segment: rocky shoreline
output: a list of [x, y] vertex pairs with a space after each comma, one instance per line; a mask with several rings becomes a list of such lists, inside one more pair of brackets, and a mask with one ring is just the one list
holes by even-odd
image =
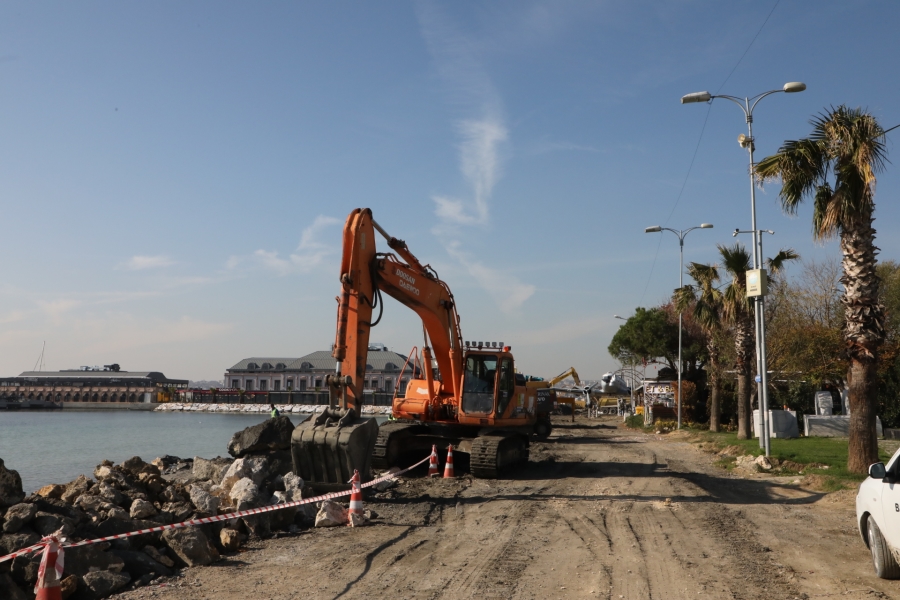
[[[99, 538], [188, 520], [310, 498], [313, 493], [293, 471], [289, 447], [293, 425], [288, 417], [280, 416], [235, 433], [228, 445], [229, 457], [203, 458], [158, 457], [148, 463], [136, 456], [117, 465], [105, 460], [94, 469], [93, 478], [82, 475], [69, 483], [49, 485], [26, 497], [18, 472], [8, 469], [0, 458], [0, 557], [39, 542], [42, 537], [59, 531], [69, 542]], [[223, 553], [235, 552], [250, 536], [265, 538], [280, 530], [296, 532], [299, 528], [346, 524], [346, 511], [339, 503], [327, 502], [293, 507], [257, 515], [66, 549], [62, 598], [77, 600], [96, 600], [123, 590], [136, 588], [177, 576], [178, 569], [217, 562]], [[11, 600], [31, 600], [42, 553], [36, 553], [0, 563], [0, 598]]]

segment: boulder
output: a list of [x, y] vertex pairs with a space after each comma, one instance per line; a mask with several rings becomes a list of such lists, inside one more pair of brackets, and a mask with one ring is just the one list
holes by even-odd
[[228, 445], [228, 453], [235, 457], [240, 457], [253, 453], [266, 452], [272, 450], [286, 450], [290, 448], [291, 437], [294, 427], [290, 419], [285, 416], [279, 416], [247, 428], [242, 431], [235, 433]]
[[21, 528], [32, 520], [37, 512], [37, 508], [33, 504], [27, 503], [21, 503], [10, 507], [6, 513], [2, 529], [3, 533], [17, 533]]
[[773, 465], [769, 458], [763, 455], [761, 455], [756, 458], [755, 463], [759, 468], [767, 471], [772, 469]]
[[212, 459], [206, 459], [199, 457], [195, 457], [193, 462], [192, 473], [193, 477], [197, 479], [206, 480], [217, 482], [221, 481], [223, 475], [232, 463], [231, 459], [219, 457]]
[[291, 472], [289, 472], [283, 476], [283, 482], [284, 490], [289, 501], [296, 501], [301, 499], [301, 491], [304, 485], [304, 480], [299, 476]]
[[145, 519], [157, 514], [157, 510], [155, 506], [148, 501], [140, 499], [135, 499], [130, 506], [130, 517], [134, 519]]
[[41, 497], [50, 498], [60, 498], [66, 490], [65, 486], [60, 484], [51, 484], [41, 488], [35, 493]]
[[51, 513], [63, 516], [73, 520], [76, 524], [87, 520], [87, 515], [82, 511], [59, 499], [37, 497], [32, 502], [39, 512]]
[[82, 578], [85, 584], [97, 598], [103, 598], [122, 588], [130, 582], [131, 578], [127, 572], [122, 572], [104, 571], [100, 570], [87, 573]]
[[62, 599], [65, 600], [71, 596], [76, 592], [80, 578], [74, 575], [68, 575], [61, 580], [60, 585], [60, 590]]
[[190, 567], [195, 566], [208, 565], [219, 559], [218, 553], [205, 534], [197, 526], [181, 529], [167, 530], [162, 535], [163, 540], [171, 551], [186, 565]]
[[65, 552], [65, 558], [64, 573], [77, 575], [82, 577], [93, 570], [120, 572], [124, 569], [124, 563], [121, 558], [107, 551], [108, 543], [90, 545], [67, 548]]
[[17, 533], [8, 533], [0, 536], [0, 556], [12, 553], [26, 547], [33, 545], [41, 540], [42, 537], [29, 528], [23, 528]]
[[194, 486], [191, 490], [190, 495], [191, 501], [199, 512], [209, 516], [216, 515], [221, 501], [218, 497], [212, 495], [198, 486]]
[[137, 456], [134, 456], [121, 463], [121, 467], [133, 476], [137, 478], [142, 474], [161, 476], [161, 471], [157, 466], [147, 463]]
[[169, 467], [181, 461], [179, 457], [168, 455], [163, 455], [165, 456], [157, 457], [150, 463], [155, 466], [162, 472]]
[[160, 563], [144, 552], [128, 550], [111, 550], [110, 552], [123, 560], [125, 570], [133, 577], [139, 577], [148, 573], [152, 573], [161, 576], [171, 576], [172, 570]]
[[20, 589], [9, 575], [5, 573], [0, 573], [0, 598], [7, 600], [28, 600], [29, 596], [25, 592]]
[[174, 562], [170, 558], [159, 551], [156, 547], [148, 545], [143, 548], [144, 553], [146, 554], [155, 561], [165, 566], [170, 568], [174, 567]]
[[190, 502], [184, 501], [166, 503], [162, 505], [162, 513], [167, 513], [172, 515], [173, 522], [178, 522], [190, 519], [194, 512], [194, 507]]
[[16, 470], [9, 470], [4, 466], [4, 461], [0, 458], [0, 508], [14, 505], [20, 503], [25, 497], [20, 476]]
[[[86, 539], [114, 536], [120, 534], [159, 526], [158, 522], [150, 521], [136, 520], [128, 519], [108, 519], [84, 533], [79, 532], [80, 536]], [[132, 549], [139, 549], [149, 544], [158, 544], [160, 537], [160, 532], [154, 532], [131, 537], [126, 540]], [[69, 550], [66, 550], [66, 565], [68, 565]]]
[[75, 531], [75, 522], [71, 519], [57, 514], [38, 511], [32, 521], [32, 526], [36, 532], [42, 535], [49, 535], [60, 530], [63, 535], [69, 535]]
[[220, 543], [225, 550], [231, 552], [235, 551], [239, 548], [242, 536], [241, 533], [234, 529], [225, 527], [220, 532]]
[[249, 457], [236, 459], [225, 472], [221, 480], [221, 486], [225, 492], [230, 492], [234, 484], [238, 481], [244, 478], [249, 478], [252, 482], [258, 486], [262, 483], [267, 474], [268, 461], [263, 457]]
[[117, 506], [114, 506], [107, 511], [107, 518], [114, 519], [129, 519], [130, 517], [129, 512], [122, 508]]
[[100, 465], [96, 467], [93, 473], [94, 477], [99, 481], [106, 478], [110, 476], [112, 472], [113, 462], [108, 460], [103, 460]]
[[94, 482], [83, 474], [66, 485], [66, 489], [61, 496], [62, 500], [70, 504], [74, 503], [77, 498], [91, 488]]
[[315, 527], [330, 527], [348, 524], [348, 511], [340, 504], [333, 501], [327, 500], [322, 502], [321, 506], [315, 520]]
[[245, 477], [237, 481], [232, 487], [229, 496], [235, 508], [239, 511], [262, 506], [263, 502], [257, 485], [249, 478]]
[[130, 500], [128, 496], [111, 485], [107, 481], [103, 481], [92, 491], [109, 503], [124, 507], [130, 505]]

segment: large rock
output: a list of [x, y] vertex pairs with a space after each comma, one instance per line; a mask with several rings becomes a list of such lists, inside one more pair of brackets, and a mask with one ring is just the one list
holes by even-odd
[[299, 476], [291, 472], [283, 475], [283, 485], [288, 501], [297, 501], [301, 499], [301, 491], [304, 485], [304, 480]]
[[148, 545], [144, 547], [143, 552], [155, 561], [165, 566], [170, 568], [174, 567], [174, 562], [168, 557], [161, 553], [158, 549], [153, 546]]
[[33, 528], [41, 535], [49, 535], [60, 530], [63, 535], [69, 535], [75, 531], [75, 524], [72, 519], [57, 514], [38, 511], [35, 516], [32, 522]]
[[93, 593], [98, 598], [103, 598], [122, 588], [130, 582], [131, 578], [127, 572], [97, 571], [93, 571], [84, 575], [83, 579], [86, 585]]
[[326, 499], [322, 504], [315, 520], [315, 527], [331, 527], [348, 524], [348, 510], [338, 503]]
[[241, 511], [251, 508], [261, 507], [264, 503], [260, 495], [259, 487], [249, 478], [245, 477], [237, 481], [232, 487], [229, 496], [236, 510]]
[[232, 456], [241, 457], [249, 454], [281, 449], [285, 450], [290, 448], [291, 437], [294, 427], [290, 419], [284, 415], [267, 420], [260, 424], [249, 427], [242, 431], [235, 433], [228, 445], [228, 451]]
[[26, 524], [32, 520], [37, 512], [37, 508], [33, 504], [27, 503], [21, 503], [10, 507], [6, 513], [2, 529], [3, 533], [16, 533]]
[[27, 528], [15, 533], [8, 533], [0, 536], [0, 556], [12, 553], [26, 547], [33, 545], [41, 540], [41, 536]]
[[[114, 518], [106, 520], [91, 529], [89, 533], [79, 534], [84, 538], [89, 539], [112, 536], [120, 534], [159, 526], [158, 522], [150, 521]], [[160, 533], [154, 532], [126, 538], [132, 549], [139, 549], [149, 544], [158, 544], [160, 537]], [[68, 565], [69, 550], [66, 550], [66, 564]]]
[[142, 576], [148, 573], [153, 573], [160, 576], [171, 576], [172, 570], [155, 560], [145, 552], [128, 550], [119, 550], [113, 549], [110, 552], [124, 561], [124, 569], [134, 578]]
[[231, 552], [236, 551], [239, 547], [241, 542], [242, 534], [236, 530], [231, 528], [223, 528], [220, 532], [220, 542], [225, 551]]
[[195, 457], [193, 461], [192, 474], [194, 478], [204, 480], [210, 480], [216, 482], [220, 482], [224, 473], [232, 463], [231, 459], [217, 457], [214, 459], [206, 459], [199, 457]]
[[35, 493], [39, 496], [47, 498], [60, 498], [66, 489], [64, 485], [58, 484], [51, 484], [45, 486], [41, 488]]
[[194, 486], [191, 490], [190, 495], [191, 501], [198, 511], [208, 516], [216, 515], [221, 501], [218, 497], [212, 495], [198, 486]]
[[242, 479], [247, 478], [251, 480], [255, 485], [259, 486], [263, 481], [267, 474], [267, 460], [263, 457], [248, 457], [235, 460], [224, 474], [221, 480], [221, 486], [226, 493], [230, 492], [235, 483]]
[[83, 577], [92, 570], [121, 572], [124, 568], [124, 561], [119, 557], [107, 551], [108, 543], [66, 548], [64, 570], [65, 574], [73, 574]]
[[4, 466], [4, 461], [0, 458], [0, 508], [14, 505], [20, 503], [25, 497], [20, 476], [16, 470], [9, 470]]
[[5, 573], [0, 573], [0, 598], [7, 600], [28, 600], [29, 596], [17, 586], [11, 577]]
[[141, 474], [155, 475], [159, 476], [161, 473], [160, 469], [155, 465], [147, 463], [137, 456], [134, 456], [121, 463], [121, 467], [127, 471], [133, 476], [138, 479]]
[[60, 498], [71, 505], [80, 496], [90, 489], [94, 482], [83, 474], [66, 485], [66, 489]]
[[210, 564], [219, 559], [218, 553], [205, 534], [198, 527], [190, 527], [182, 529], [168, 530], [161, 535], [163, 540], [171, 551], [186, 565], [190, 567]]
[[157, 514], [157, 511], [154, 505], [148, 501], [140, 499], [135, 499], [130, 506], [130, 517], [134, 519], [145, 519], [153, 516]]

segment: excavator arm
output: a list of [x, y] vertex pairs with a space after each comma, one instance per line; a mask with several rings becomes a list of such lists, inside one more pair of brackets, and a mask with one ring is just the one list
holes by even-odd
[[[343, 407], [358, 412], [361, 405], [369, 338], [374, 310], [380, 309], [382, 291], [418, 313], [432, 348], [426, 344], [424, 365], [430, 389], [437, 391], [438, 386], [454, 397], [459, 397], [462, 372], [459, 319], [452, 294], [446, 284], [427, 266], [423, 266], [409, 250], [405, 242], [389, 235], [374, 220], [370, 209], [355, 209], [348, 217], [344, 229], [340, 282], [342, 287], [338, 310], [336, 337], [333, 355], [337, 362], [333, 390], [339, 388]], [[376, 252], [374, 231], [381, 233], [394, 253], [381, 254]], [[432, 349], [442, 380], [440, 386], [435, 385], [435, 378], [431, 368]]]
[[[429, 266], [421, 264], [402, 241], [387, 234], [374, 220], [370, 209], [354, 209], [347, 218], [343, 231], [343, 247], [340, 272], [341, 293], [338, 299], [337, 325], [333, 356], [336, 360], [335, 373], [326, 378], [329, 394], [329, 406], [313, 420], [298, 426], [292, 436], [292, 450], [295, 472], [320, 488], [342, 486], [357, 469], [365, 480], [370, 477], [370, 461], [378, 430], [374, 419], [361, 419], [370, 330], [380, 320], [382, 291], [415, 311], [421, 319], [428, 339], [423, 350], [423, 365], [432, 400], [437, 404], [442, 397], [458, 398], [462, 387], [463, 359], [459, 321], [453, 297], [448, 287]], [[384, 237], [392, 253], [377, 253], [375, 241], [375, 231]], [[432, 355], [440, 372], [440, 381], [432, 370]], [[380, 315], [373, 321], [376, 309]]]
[[571, 367], [565, 371], [557, 376], [549, 380], [549, 387], [553, 387], [567, 378], [572, 376], [576, 385], [582, 388], [582, 385], [578, 374], [574, 367]]

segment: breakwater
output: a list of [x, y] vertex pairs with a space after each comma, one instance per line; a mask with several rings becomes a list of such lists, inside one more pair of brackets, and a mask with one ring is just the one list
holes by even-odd
[[[158, 412], [169, 412], [223, 413], [240, 414], [261, 414], [268, 415], [272, 409], [269, 404], [201, 403], [182, 403], [172, 402], [158, 405], [153, 411]], [[309, 415], [323, 411], [326, 407], [322, 405], [274, 404], [282, 415]], [[381, 416], [385, 417], [391, 414], [392, 406], [379, 406], [363, 405], [361, 414], [372, 416]]]

